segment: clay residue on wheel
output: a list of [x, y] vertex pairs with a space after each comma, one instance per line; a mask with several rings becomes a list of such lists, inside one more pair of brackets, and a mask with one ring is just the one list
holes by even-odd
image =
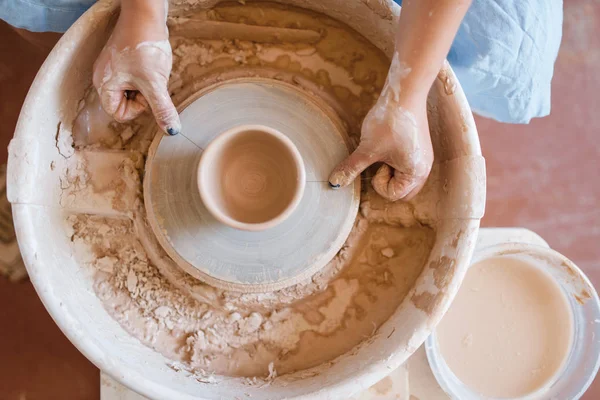
[[[149, 241], [138, 236], [136, 225], [145, 215], [140, 187], [130, 187], [124, 183], [117, 191], [124, 196], [137, 196], [139, 201], [117, 217], [80, 214], [68, 216], [75, 257], [94, 273], [94, 289], [109, 313], [132, 335], [172, 360], [172, 368], [190, 370], [201, 382], [216, 382], [223, 376], [245, 377], [247, 384], [260, 384], [286, 374], [295, 373], [299, 378], [309, 368], [330, 363], [373, 335], [398, 307], [417, 280], [433, 246], [436, 195], [429, 185], [412, 203], [388, 203], [373, 192], [367, 183], [361, 197], [361, 212], [344, 246], [331, 262], [308, 281], [276, 292], [260, 293], [241, 293], [216, 289], [180, 272], [160, 249], [149, 250]], [[174, 59], [170, 90], [176, 102], [213, 83], [241, 76], [260, 76], [292, 83], [311, 95], [320, 97], [336, 111], [345, 124], [353, 144], [358, 142], [361, 122], [376, 99], [384, 83], [389, 63], [385, 56], [365, 39], [341, 23], [319, 14], [268, 3], [230, 4], [180, 15], [169, 24], [185, 24], [190, 18], [297, 29], [309, 29], [320, 33], [321, 39], [315, 43], [261, 43], [242, 40], [210, 40], [171, 36]], [[149, 115], [129, 124], [119, 124], [105, 119], [97, 106], [97, 99], [92, 90], [82, 102], [78, 119], [74, 122], [76, 152], [99, 151], [147, 152], [155, 127]], [[443, 275], [451, 272], [452, 263], [440, 265], [436, 273], [436, 282], [443, 287], [447, 279]], [[143, 176], [142, 163], [129, 163], [125, 174]], [[435, 307], [436, 299], [412, 298], [426, 308]], [[86, 179], [95, 172], [86, 167]], [[165, 261], [160, 266], [153, 259]], [[126, 180], [139, 183], [139, 179]]]

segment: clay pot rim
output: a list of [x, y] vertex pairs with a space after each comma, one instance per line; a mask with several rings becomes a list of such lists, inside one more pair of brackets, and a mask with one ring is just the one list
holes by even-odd
[[[296, 146], [286, 135], [275, 129], [264, 125], [256, 124], [244, 124], [229, 129], [223, 132], [213, 139], [203, 151], [197, 169], [197, 185], [200, 196], [204, 205], [211, 214], [220, 222], [233, 228], [246, 231], [257, 232], [272, 228], [278, 225], [288, 218], [295, 210], [303, 197], [306, 184], [306, 171], [302, 157]], [[201, 183], [202, 171], [209, 171], [211, 167], [206, 164], [208, 159], [207, 155], [218, 149], [222, 148], [224, 144], [241, 134], [248, 131], [259, 131], [267, 134], [274, 138], [285, 147], [291, 156], [291, 160], [296, 170], [296, 185], [294, 195], [289, 203], [283, 211], [273, 218], [267, 221], [259, 223], [249, 223], [241, 222], [230, 217], [223, 212], [216, 206], [212, 196], [208, 194], [205, 187]]]

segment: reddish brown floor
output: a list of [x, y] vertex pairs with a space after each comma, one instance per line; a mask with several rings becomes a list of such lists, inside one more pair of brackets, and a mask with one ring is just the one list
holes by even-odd
[[[523, 226], [538, 232], [556, 249], [577, 263], [588, 275], [596, 287], [600, 287], [600, 119], [599, 107], [600, 79], [598, 74], [600, 62], [600, 3], [592, 0], [569, 0], [565, 5], [564, 35], [553, 84], [552, 115], [525, 126], [502, 125], [482, 118], [476, 118], [488, 169], [488, 200], [484, 226]], [[99, 372], [67, 341], [47, 314], [29, 283], [10, 284], [0, 277], [0, 399], [99, 399]], [[5, 25], [0, 23], [0, 157], [0, 164], [6, 160], [5, 148], [16, 124], [17, 115], [28, 88], [42, 60], [41, 56]], [[598, 378], [583, 399], [591, 400], [600, 398], [600, 382]]]
[[[99, 372], [64, 336], [47, 313], [29, 282], [12, 284], [0, 276], [0, 400], [83, 400], [99, 398]], [[43, 52], [29, 44], [4, 23], [0, 22], [0, 163], [6, 162], [6, 148], [14, 131], [19, 112], [30, 84], [44, 59]]]

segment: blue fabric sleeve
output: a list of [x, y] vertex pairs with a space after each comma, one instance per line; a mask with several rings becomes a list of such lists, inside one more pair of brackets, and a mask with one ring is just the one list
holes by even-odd
[[528, 123], [532, 118], [547, 116], [550, 112], [551, 82], [562, 35], [562, 0], [474, 0], [460, 27], [447, 58], [459, 80], [473, 111], [479, 114], [502, 122], [517, 123]]
[[96, 0], [0, 0], [0, 19], [17, 28], [21, 28], [34, 32], [65, 32], [90, 6], [94, 4]]

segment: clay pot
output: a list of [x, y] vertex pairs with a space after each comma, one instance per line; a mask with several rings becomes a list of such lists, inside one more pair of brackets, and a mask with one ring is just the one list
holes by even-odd
[[198, 189], [204, 205], [217, 220], [236, 229], [251, 231], [260, 231], [274, 227], [288, 218], [298, 205], [304, 192], [306, 176], [304, 165], [300, 153], [290, 139], [277, 130], [261, 125], [242, 125], [223, 132], [206, 147], [198, 165]]

